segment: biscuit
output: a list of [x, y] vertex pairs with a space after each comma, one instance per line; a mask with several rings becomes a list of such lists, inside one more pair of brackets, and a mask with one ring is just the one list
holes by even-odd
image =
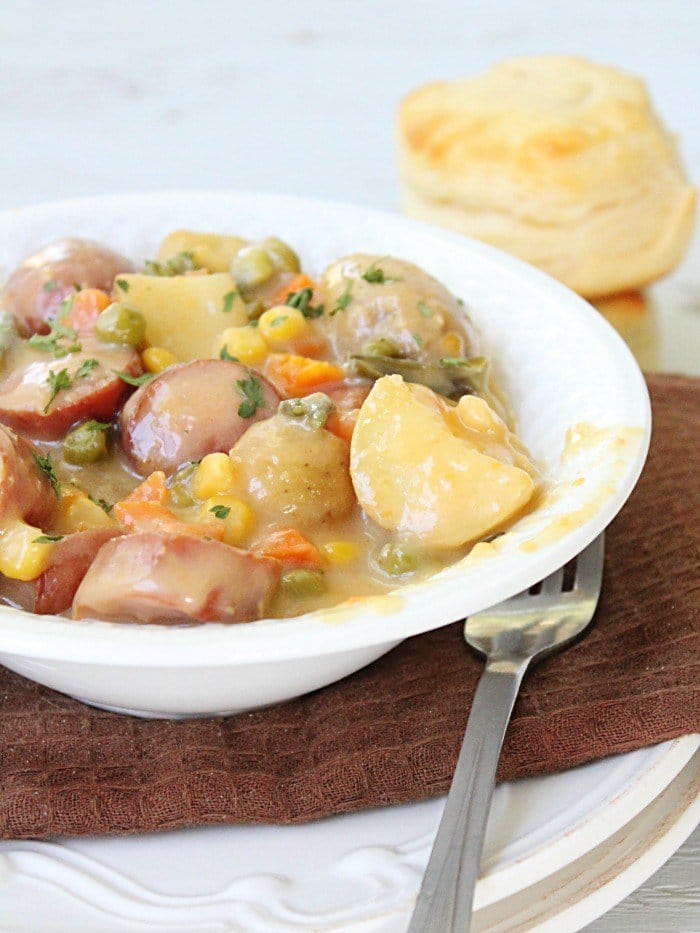
[[587, 298], [645, 285], [673, 269], [683, 256], [693, 229], [696, 194], [688, 182], [674, 140], [655, 115], [643, 82], [632, 75], [575, 57], [540, 56], [510, 60], [472, 79], [429, 84], [414, 91], [401, 103], [398, 120], [398, 141], [403, 210], [411, 216], [448, 227], [501, 248], [543, 269]]

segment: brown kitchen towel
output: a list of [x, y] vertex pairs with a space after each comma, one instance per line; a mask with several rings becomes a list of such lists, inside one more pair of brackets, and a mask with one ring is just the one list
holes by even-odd
[[[462, 643], [459, 623], [409, 640], [366, 669], [334, 685], [278, 707], [228, 718], [177, 722], [143, 720], [96, 711], [0, 668], [0, 835], [9, 838], [106, 833], [132, 833], [203, 824], [259, 822], [288, 823], [433, 796], [447, 791], [482, 663]], [[604, 589], [595, 623], [581, 642], [540, 664], [526, 679], [505, 742], [500, 771], [501, 780], [552, 772], [700, 730], [700, 381], [671, 376], [649, 378], [655, 421], [651, 456], [636, 492], [608, 531]]]

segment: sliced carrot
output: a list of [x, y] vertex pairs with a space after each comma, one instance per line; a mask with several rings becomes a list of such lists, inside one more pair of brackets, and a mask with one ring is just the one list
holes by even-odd
[[132, 491], [122, 502], [156, 502], [164, 505], [166, 501], [168, 492], [166, 484], [165, 472], [159, 470], [152, 473], [136, 487]]
[[295, 292], [307, 288], [316, 289], [316, 283], [307, 275], [302, 273], [296, 275], [278, 290], [272, 297], [273, 304], [284, 304], [289, 296]]
[[318, 360], [294, 354], [275, 353], [268, 355], [265, 366], [265, 374], [280, 393], [288, 397], [298, 397], [310, 394], [317, 390], [319, 386], [342, 380], [345, 374], [341, 368], [324, 360]]
[[144, 500], [140, 501], [136, 500], [129, 501], [125, 499], [115, 505], [113, 510], [121, 524], [130, 532], [156, 532], [175, 535], [191, 535], [210, 538], [223, 539], [224, 527], [222, 522], [213, 523], [190, 523], [179, 520], [170, 510], [159, 502]]
[[86, 335], [92, 333], [99, 314], [107, 308], [111, 302], [110, 296], [102, 290], [93, 288], [85, 288], [75, 294], [72, 301], [71, 309], [66, 320], [66, 324], [76, 330], [77, 334]]
[[351, 441], [359, 412], [359, 408], [347, 411], [336, 409], [330, 413], [325, 425], [326, 429], [338, 437], [349, 442]]
[[322, 559], [320, 553], [316, 547], [295, 529], [282, 529], [273, 532], [253, 546], [252, 550], [257, 554], [264, 557], [271, 558], [291, 566], [316, 568], [322, 566]]

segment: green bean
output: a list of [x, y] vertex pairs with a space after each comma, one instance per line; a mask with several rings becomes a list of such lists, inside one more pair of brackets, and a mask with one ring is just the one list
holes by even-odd
[[359, 374], [374, 379], [391, 374], [400, 374], [407, 382], [421, 384], [450, 399], [457, 399], [465, 394], [485, 391], [488, 383], [488, 361], [483, 357], [468, 358], [464, 357], [443, 358], [438, 362], [421, 362], [410, 359], [399, 359], [384, 355], [362, 355], [353, 357]]
[[99, 316], [95, 324], [95, 335], [104, 342], [122, 344], [138, 347], [144, 344], [146, 326], [144, 317], [140, 312], [120, 302], [114, 302], [105, 309]]
[[401, 349], [395, 342], [388, 338], [379, 336], [373, 339], [364, 344], [362, 348], [362, 356], [376, 356], [394, 358], [402, 357]]

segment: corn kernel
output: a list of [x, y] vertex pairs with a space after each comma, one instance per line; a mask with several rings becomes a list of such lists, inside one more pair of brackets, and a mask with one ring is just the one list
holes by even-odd
[[63, 485], [62, 490], [62, 496], [58, 504], [56, 518], [51, 528], [59, 534], [65, 535], [95, 528], [112, 527], [117, 523], [102, 507], [92, 500], [82, 491], [69, 485]]
[[259, 318], [259, 330], [268, 342], [273, 345], [278, 345], [294, 339], [302, 335], [308, 328], [307, 320], [299, 309], [284, 305], [278, 305], [267, 310]]
[[224, 347], [229, 357], [234, 357], [241, 362], [247, 364], [254, 364], [260, 361], [269, 351], [269, 347], [266, 341], [256, 328], [248, 326], [233, 327], [226, 330], [217, 338], [216, 355], [220, 357]]
[[55, 542], [37, 542], [43, 533], [40, 529], [27, 524], [22, 521], [15, 521], [4, 529], [0, 537], [0, 572], [9, 578], [24, 581], [34, 580], [48, 568]]
[[144, 365], [148, 372], [154, 373], [158, 373], [179, 362], [176, 356], [167, 349], [160, 347], [149, 347], [142, 352], [142, 360]]
[[328, 562], [334, 565], [341, 565], [350, 563], [357, 559], [359, 552], [358, 545], [351, 541], [338, 540], [329, 542], [322, 546], [321, 550]]
[[205, 456], [197, 468], [192, 485], [192, 491], [197, 498], [205, 500], [213, 496], [229, 493], [235, 491], [237, 478], [235, 467], [226, 453], [213, 453]]
[[445, 356], [452, 357], [460, 356], [463, 351], [463, 343], [462, 339], [458, 333], [454, 331], [450, 331], [442, 338], [442, 346]]
[[250, 507], [244, 502], [232, 495], [219, 495], [206, 499], [202, 516], [208, 519], [214, 518], [223, 523], [224, 529], [223, 541], [230, 545], [240, 545], [250, 533], [255, 523], [255, 516]]

